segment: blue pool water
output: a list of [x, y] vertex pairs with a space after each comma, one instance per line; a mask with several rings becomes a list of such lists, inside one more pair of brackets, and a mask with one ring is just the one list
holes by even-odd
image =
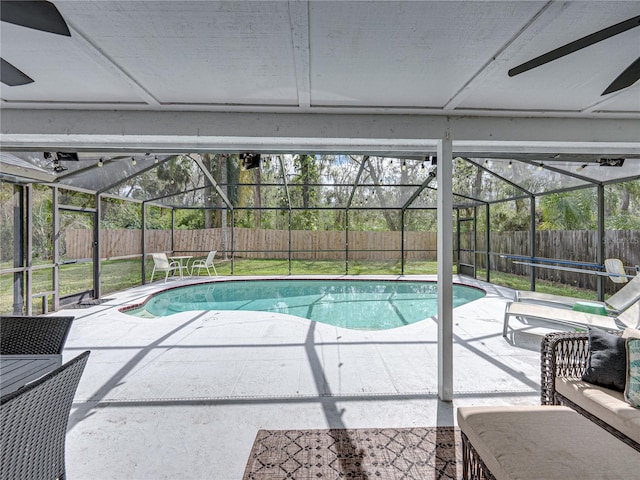
[[[437, 314], [437, 286], [436, 282], [347, 280], [244, 280], [238, 281], [213, 282], [174, 288], [152, 295], [140, 308], [126, 312], [133, 315], [148, 317], [160, 317], [180, 312], [198, 310], [231, 310], [275, 312], [288, 314], [344, 328], [374, 330], [394, 328], [424, 320]], [[473, 287], [453, 285], [453, 307], [459, 306], [483, 297], [486, 292]]]

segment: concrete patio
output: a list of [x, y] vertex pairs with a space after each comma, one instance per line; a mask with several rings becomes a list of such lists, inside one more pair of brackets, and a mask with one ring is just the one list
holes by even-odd
[[[140, 303], [146, 296], [167, 286], [159, 282], [109, 296], [109, 301], [89, 308], [58, 311], [76, 316], [64, 353], [65, 362], [85, 350], [92, 351], [72, 408], [67, 441], [67, 472], [70, 479], [241, 479], [255, 435], [259, 429], [394, 427], [455, 425], [455, 408], [462, 405], [539, 404], [539, 339], [546, 329], [512, 322], [516, 330], [507, 341], [501, 335], [505, 300], [512, 299], [514, 291], [464, 277], [454, 277], [454, 281], [483, 287], [487, 297], [454, 309], [454, 402], [442, 402], [437, 399], [437, 326], [434, 318], [385, 332], [347, 330], [282, 314], [254, 312], [189, 312], [158, 319], [141, 318], [118, 312], [121, 307]], [[412, 278], [435, 280], [432, 275]]]

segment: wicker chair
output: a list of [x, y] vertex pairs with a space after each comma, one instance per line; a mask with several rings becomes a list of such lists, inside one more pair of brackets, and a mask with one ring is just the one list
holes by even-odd
[[71, 325], [74, 317], [18, 316], [0, 316], [0, 355], [53, 355], [62, 353]]
[[0, 479], [4, 480], [65, 479], [65, 447], [66, 433], [69, 415], [75, 393], [90, 352], [86, 351], [57, 369], [14, 392], [0, 398]]
[[[586, 369], [589, 353], [589, 334], [585, 332], [556, 332], [545, 335], [541, 343], [541, 405], [562, 405], [570, 407], [640, 452], [640, 444], [627, 436], [599, 418], [593, 415], [556, 391], [555, 384], [556, 377], [568, 378], [577, 380], [581, 378]], [[621, 336], [622, 331], [613, 331], [611, 332]]]

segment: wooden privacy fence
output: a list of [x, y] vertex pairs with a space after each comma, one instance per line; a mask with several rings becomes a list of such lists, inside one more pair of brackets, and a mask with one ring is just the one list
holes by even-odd
[[[338, 231], [294, 231], [274, 230], [235, 228], [233, 232], [234, 238], [234, 254], [238, 257], [264, 259], [287, 259], [291, 250], [292, 258], [310, 260], [344, 260], [348, 249], [349, 259], [378, 261], [399, 260], [402, 240], [402, 232]], [[596, 231], [537, 231], [536, 236], [537, 257], [568, 260], [578, 262], [596, 263], [597, 240]], [[223, 229], [175, 230], [173, 249], [170, 230], [149, 230], [145, 232], [146, 252], [173, 251], [199, 255], [214, 249], [224, 253]], [[491, 269], [521, 275], [528, 275], [530, 267], [515, 264], [513, 259], [503, 258], [498, 254], [529, 257], [529, 231], [491, 233]], [[141, 230], [110, 229], [101, 231], [101, 258], [117, 258], [141, 254]], [[615, 230], [605, 232], [605, 258], [620, 258], [625, 265], [640, 265], [640, 231]], [[405, 260], [436, 260], [437, 232], [404, 232]], [[89, 229], [64, 231], [64, 240], [67, 258], [74, 259], [90, 258], [92, 254], [93, 231]], [[595, 289], [596, 276], [549, 269], [539, 268], [537, 277]], [[476, 250], [481, 252], [487, 251], [484, 234], [478, 233]], [[478, 268], [486, 268], [486, 256], [479, 253], [476, 258]], [[231, 247], [231, 229], [226, 231], [229, 254]], [[469, 238], [461, 238], [462, 245], [473, 245]]]
[[[536, 256], [540, 258], [559, 259], [576, 262], [597, 263], [597, 235], [595, 231], [536, 231]], [[604, 258], [619, 258], [624, 265], [631, 266], [640, 265], [640, 232], [636, 230], [615, 230], [605, 232], [604, 241]], [[526, 257], [530, 256], [530, 236], [528, 231], [490, 233], [491, 253]], [[536, 268], [536, 278], [548, 280], [596, 290], [598, 276], [545, 268]], [[514, 259], [491, 255], [491, 270], [528, 276], [531, 267], [514, 263]], [[478, 235], [477, 251], [486, 251], [486, 244], [484, 235]], [[486, 255], [477, 255], [477, 268], [486, 268]]]
[[[287, 259], [291, 248], [293, 258], [311, 260], [344, 260], [347, 238], [347, 233], [343, 231], [291, 231], [291, 238], [288, 230], [274, 230], [234, 228], [234, 254], [239, 257], [262, 259]], [[213, 249], [224, 252], [223, 233], [221, 228], [196, 230], [175, 230], [173, 249], [170, 230], [149, 230], [145, 232], [145, 249], [147, 253], [162, 251], [174, 251], [192, 254], [203, 253]], [[402, 237], [401, 232], [369, 232], [353, 231], [348, 233], [349, 258], [357, 260], [398, 260], [401, 247]], [[122, 229], [101, 230], [101, 258], [118, 258], [141, 254], [141, 231]], [[405, 259], [410, 260], [436, 260], [437, 233], [433, 232], [405, 232]], [[93, 233], [91, 229], [79, 230], [72, 229], [65, 232], [66, 257], [75, 259], [90, 258], [92, 254]], [[227, 243], [229, 252], [231, 247], [231, 230], [227, 230]]]

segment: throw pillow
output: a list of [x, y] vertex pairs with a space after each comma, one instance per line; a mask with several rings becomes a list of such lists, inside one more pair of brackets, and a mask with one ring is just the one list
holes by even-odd
[[596, 329], [589, 329], [589, 351], [586, 369], [582, 377], [584, 381], [607, 388], [614, 389], [622, 392], [625, 388], [626, 378], [626, 358], [625, 339], [621, 338], [620, 336]]
[[630, 338], [626, 340], [627, 354], [627, 380], [624, 393], [625, 400], [631, 405], [637, 408], [640, 408], [640, 339], [636, 338]]

